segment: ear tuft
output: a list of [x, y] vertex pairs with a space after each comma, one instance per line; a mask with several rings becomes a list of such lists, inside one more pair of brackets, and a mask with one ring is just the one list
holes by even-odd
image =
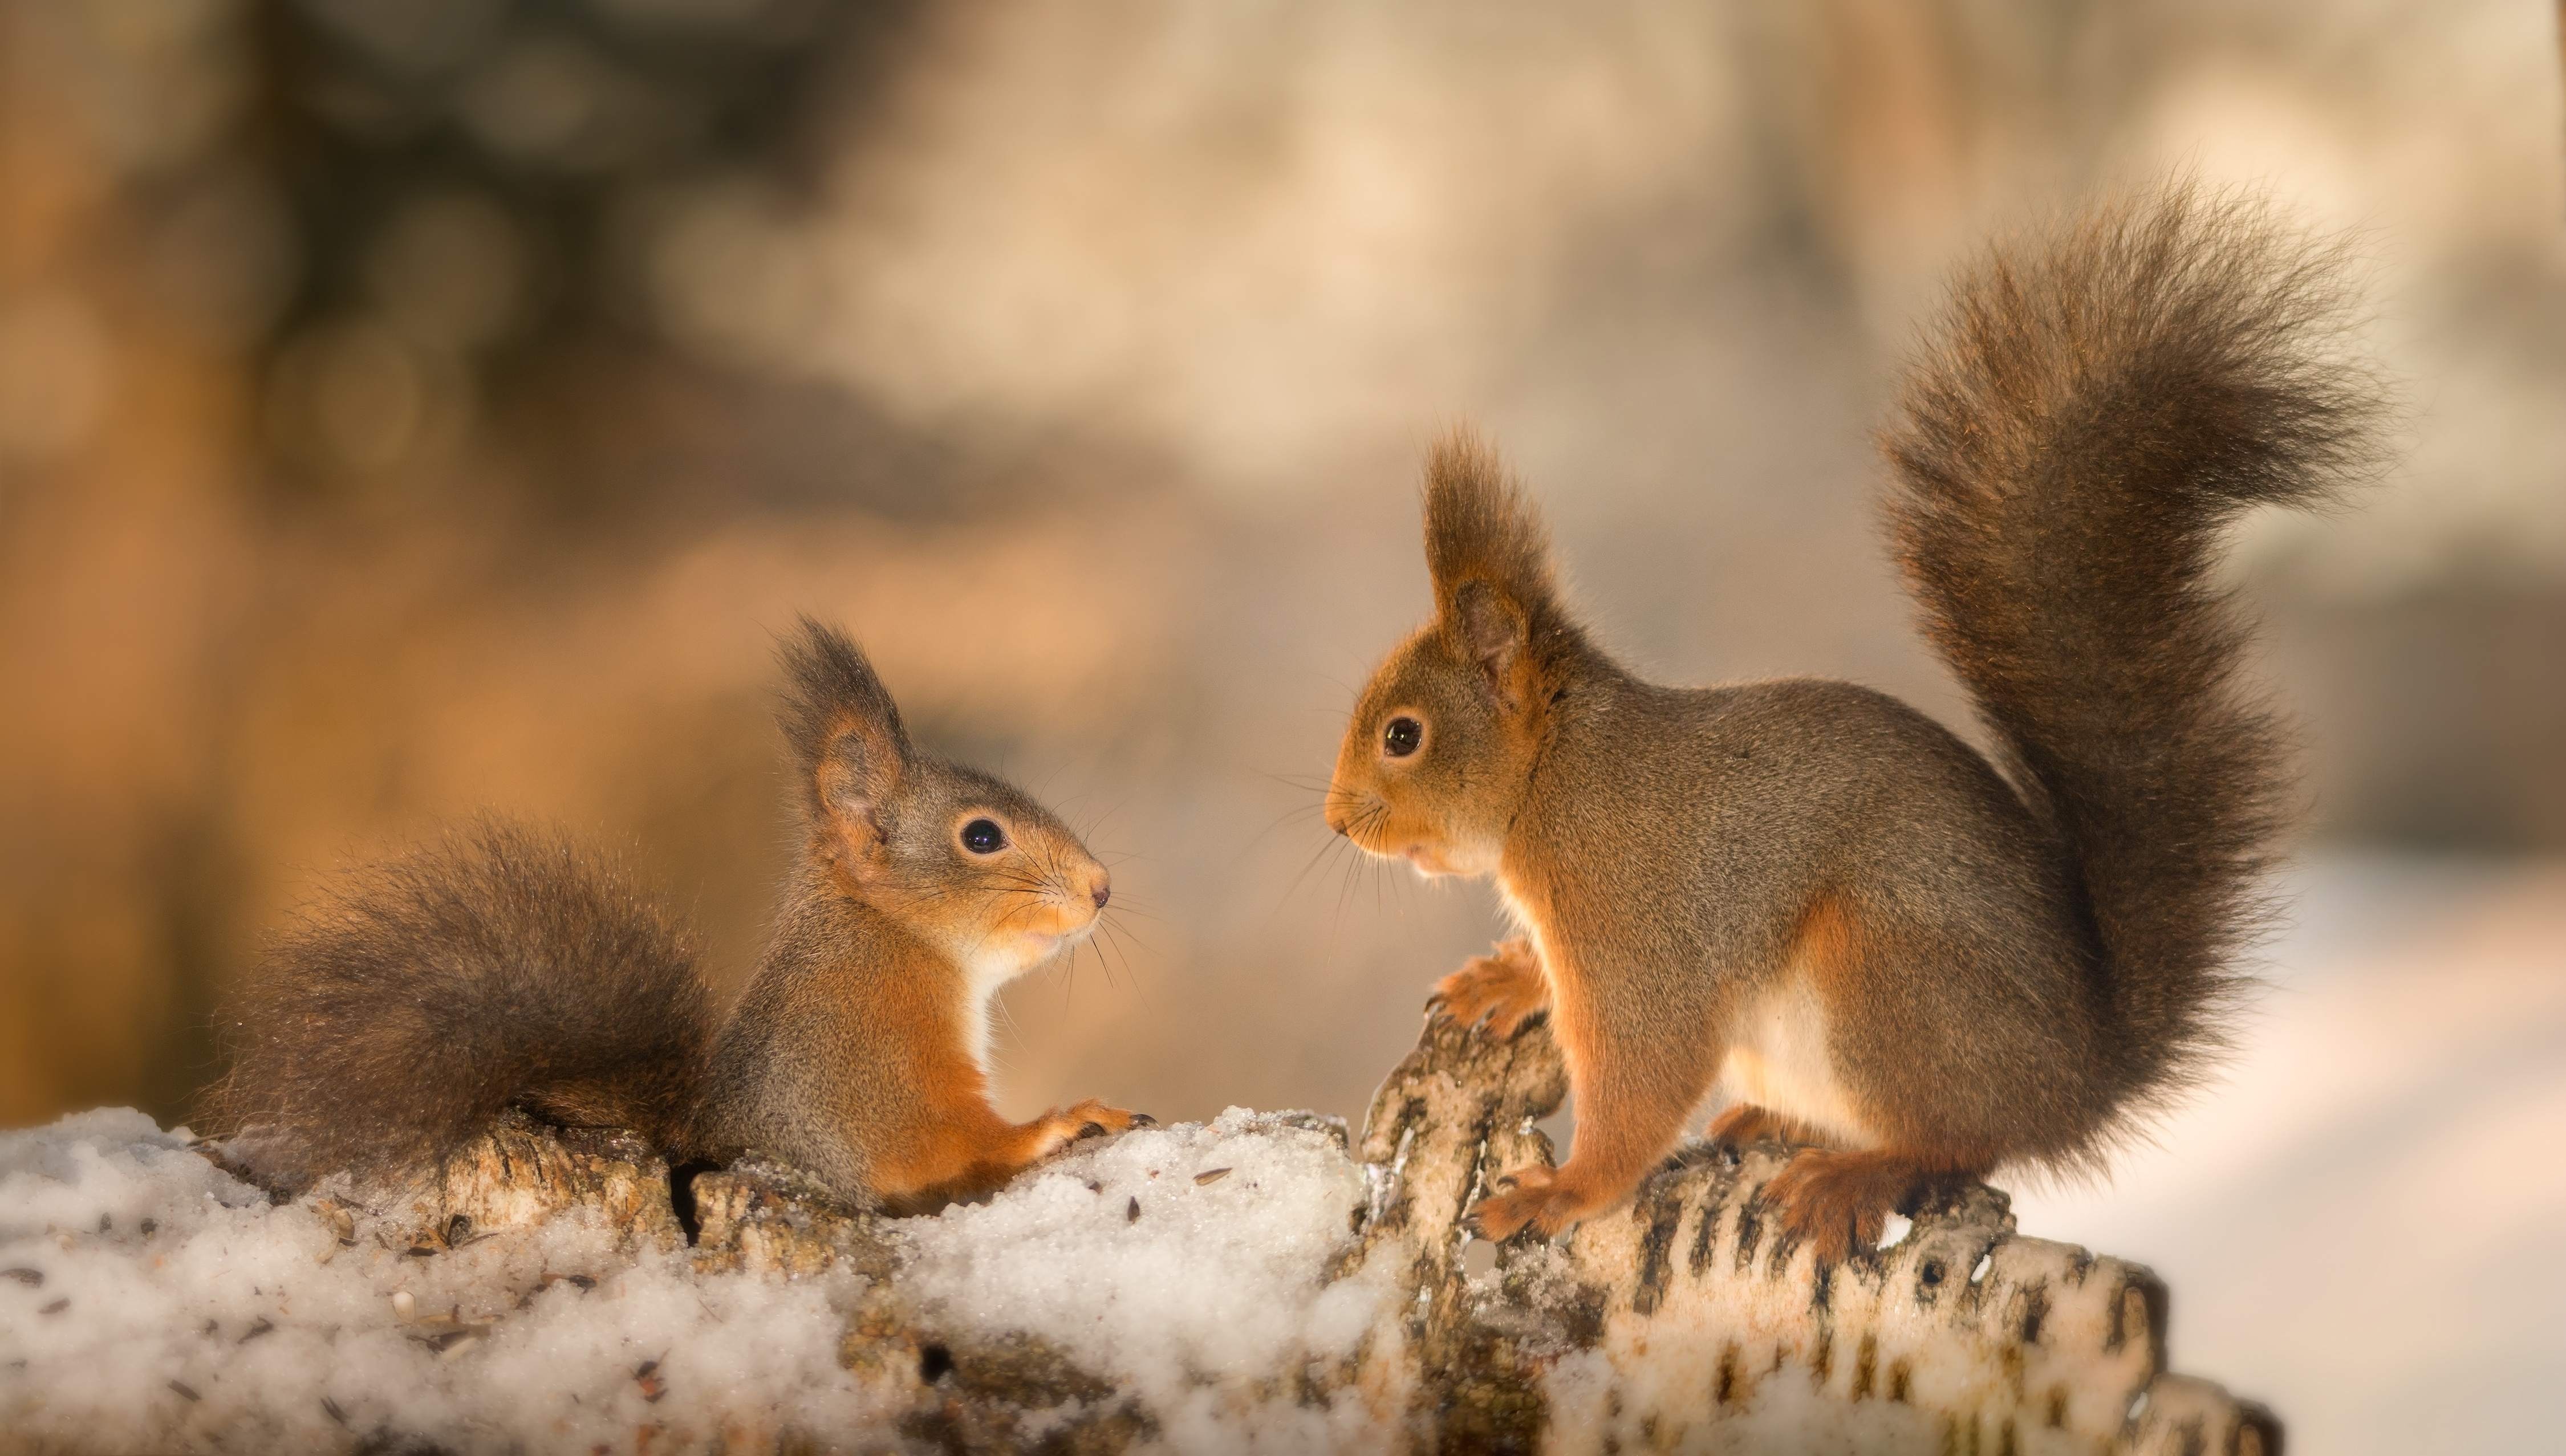
[[1530, 646], [1560, 642], [1572, 632], [1559, 606], [1546, 524], [1490, 444], [1468, 426], [1448, 431], [1429, 452], [1423, 492], [1425, 551], [1436, 600], [1438, 624], [1455, 653], [1480, 664], [1500, 699], [1510, 699], [1515, 662]]
[[816, 823], [833, 824], [853, 842], [880, 840], [882, 807], [913, 754], [897, 706], [861, 649], [846, 634], [805, 615], [779, 645], [779, 657], [789, 683], [777, 717], [796, 761], [807, 805]]

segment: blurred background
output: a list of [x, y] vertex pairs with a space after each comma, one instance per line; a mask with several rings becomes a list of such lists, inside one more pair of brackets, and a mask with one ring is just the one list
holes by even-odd
[[2172, 168], [2267, 188], [2313, 227], [2363, 231], [2375, 345], [2404, 385], [2396, 467], [2353, 512], [2247, 522], [2234, 573], [2268, 625], [2259, 670], [2304, 722], [2312, 832], [2264, 1014], [2238, 1073], [2112, 1189], [2028, 1193], [2025, 1228], [2156, 1261], [2175, 1283], [2179, 1361], [2277, 1403], [2312, 1450], [2566, 1442], [2566, 1418], [2530, 1397], [2559, 1361], [2566, 1277], [2512, 1271], [2523, 1237], [2566, 1214], [2553, 1152], [2566, 1101], [2566, 230], [2557, 9], [2547, 0], [1815, 0], [1811, 3], [970, 5], [826, 0], [0, 0], [0, 1125], [123, 1102], [174, 1121], [218, 1067], [210, 1017], [267, 932], [334, 870], [490, 808], [624, 845], [696, 918], [724, 988], [750, 971], [786, 849], [770, 699], [770, 634], [804, 609], [853, 628], [931, 747], [1016, 776], [1117, 860], [1117, 934], [1007, 994], [1005, 1100], [1017, 1112], [1088, 1093], [1189, 1119], [1236, 1102], [1352, 1115], [1411, 1041], [1424, 988], [1495, 929], [1484, 887], [1427, 885], [1333, 854], [1314, 809], [1354, 685], [1425, 608], [1412, 480], [1423, 442], [1455, 418], [1484, 423], [1550, 509], [1578, 597], [1629, 659], [1669, 681], [1808, 671], [1869, 681], [1960, 723], [1966, 705], [1915, 641], [1878, 546], [1870, 429], [1939, 275], [1992, 226]]

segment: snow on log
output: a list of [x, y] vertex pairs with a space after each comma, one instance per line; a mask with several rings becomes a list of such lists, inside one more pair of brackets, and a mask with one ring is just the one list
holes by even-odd
[[1686, 1145], [1633, 1199], [1553, 1245], [1519, 1237], [1473, 1276], [1461, 1214], [1497, 1173], [1552, 1155], [1536, 1125], [1566, 1093], [1558, 1052], [1538, 1025], [1503, 1043], [1437, 1022], [1380, 1090], [1359, 1144], [1331, 1117], [1247, 1112], [1083, 1143], [984, 1203], [901, 1221], [842, 1207], [788, 1167], [670, 1170], [637, 1139], [507, 1120], [435, 1176], [399, 1190], [325, 1187], [281, 1204], [222, 1168], [219, 1150], [128, 1111], [91, 1111], [0, 1142], [0, 1450], [1196, 1451], [1764, 1449], [1906, 1452], [2277, 1452], [2269, 1414], [2164, 1367], [2165, 1289], [2142, 1268], [2013, 1233], [2003, 1194], [1982, 1187], [1921, 1216], [1888, 1249], [1829, 1269], [1776, 1233], [1756, 1201], [1783, 1154]]

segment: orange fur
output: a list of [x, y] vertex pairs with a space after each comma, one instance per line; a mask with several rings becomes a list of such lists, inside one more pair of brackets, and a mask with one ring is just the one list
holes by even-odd
[[[709, 1152], [760, 1148], [901, 1212], [986, 1193], [1090, 1128], [1115, 1132], [1149, 1119], [1092, 1099], [1017, 1125], [994, 1111], [982, 1060], [988, 1000], [1000, 985], [1084, 936], [1097, 924], [1110, 893], [1107, 871], [1055, 816], [1010, 784], [915, 751], [888, 694], [852, 642], [810, 624], [786, 657], [797, 687], [784, 715], [788, 737], [801, 759], [810, 864], [765, 963], [717, 1046], [699, 1133]], [[977, 849], [968, 842], [975, 824], [989, 841]]]
[[404, 1171], [452, 1151], [512, 1102], [564, 1123], [634, 1127], [677, 1161], [758, 1153], [800, 1166], [849, 1200], [914, 1213], [989, 1191], [1074, 1138], [1149, 1120], [1092, 1099], [1016, 1125], [994, 1111], [983, 1067], [987, 1003], [998, 987], [1090, 933], [1111, 897], [1108, 871], [1051, 812], [1005, 781], [917, 752], [869, 661], [843, 634], [806, 619], [781, 653], [791, 684], [782, 713], [804, 849], [763, 964], [725, 1023], [717, 1020], [687, 940], [611, 865], [545, 838], [495, 825], [377, 870], [280, 948], [236, 1015], [241, 1056], [222, 1092], [223, 1119], [245, 1127], [240, 1150], [277, 1179], [297, 1186], [337, 1167], [367, 1175]]
[[1885, 1150], [1844, 1151], [1806, 1147], [1762, 1190], [1762, 1198], [1780, 1209], [1784, 1226], [1791, 1235], [1813, 1244], [1821, 1258], [1839, 1262], [1859, 1248], [1876, 1246], [1884, 1230], [1886, 1213], [1913, 1214], [1935, 1177], [1934, 1171], [1913, 1157]]
[[2333, 251], [2271, 227], [2251, 203], [2177, 185], [1996, 250], [1964, 273], [1932, 348], [1921, 355], [1885, 443], [1900, 480], [1890, 504], [1895, 546], [1930, 641], [1970, 690], [1993, 756], [1904, 703], [1855, 684], [1807, 677], [1684, 688], [1646, 682], [1586, 636], [1561, 599], [1541, 517], [1489, 447], [1466, 431], [1437, 442], [1426, 463], [1422, 517], [1435, 615], [1392, 650], [1358, 695], [1324, 806], [1329, 825], [1362, 849], [1428, 872], [1493, 876], [1528, 939], [1468, 965], [1438, 988], [1449, 1013], [1508, 1033], [1545, 1003], [1570, 1076], [1579, 1124], [1568, 1161], [1504, 1178], [1477, 1214], [1487, 1234], [1554, 1233], [1629, 1196], [1724, 1068], [1759, 1091], [1713, 1128], [1722, 1136], [1824, 1134], [1767, 1191], [1789, 1229], [1838, 1255], [1933, 1183], [2012, 1161], [2090, 1170], [2217, 1053], [2241, 978], [2227, 962], [2257, 914], [2256, 878], [2289, 796], [2279, 737], [2241, 680], [2244, 631], [2218, 589], [2212, 550], [2225, 523], [2259, 503], [2315, 504], [2365, 465], [2376, 391], [2333, 360], [2329, 332], [2345, 318]]
[[1823, 1146], [1825, 1138], [1805, 1124], [1751, 1103], [1737, 1102], [1714, 1116], [1705, 1129], [1705, 1136], [1710, 1140], [1741, 1147], [1760, 1141], [1775, 1141], [1798, 1147]]
[[1464, 1027], [1484, 1025], [1490, 1037], [1509, 1041], [1523, 1025], [1548, 1013], [1551, 994], [1546, 976], [1527, 938], [1515, 937], [1497, 944], [1490, 955], [1473, 958], [1462, 969], [1440, 979], [1428, 1006]]

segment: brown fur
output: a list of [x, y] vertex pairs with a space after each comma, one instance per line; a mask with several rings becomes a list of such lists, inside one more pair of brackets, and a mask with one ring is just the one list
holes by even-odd
[[[782, 712], [806, 848], [762, 968], [726, 1023], [714, 1015], [684, 939], [610, 866], [520, 831], [484, 826], [462, 842], [376, 869], [280, 944], [232, 1017], [239, 1044], [219, 1111], [276, 1181], [299, 1185], [336, 1167], [378, 1176], [441, 1158], [512, 1101], [556, 1121], [637, 1127], [677, 1158], [764, 1152], [809, 1169], [850, 1200], [911, 1213], [988, 1191], [1071, 1139], [1148, 1120], [1092, 1100], [1015, 1125], [996, 1115], [977, 1055], [986, 999], [998, 983], [1089, 931], [1108, 899], [1108, 874], [1051, 813], [1003, 781], [917, 753], [872, 667], [845, 636], [806, 619], [782, 653], [792, 687]], [[1004, 828], [1005, 846], [981, 855], [960, 843], [962, 826], [985, 817]]]
[[1854, 685], [1806, 678], [1681, 690], [1640, 681], [1591, 642], [1562, 606], [1538, 517], [1483, 443], [1457, 434], [1428, 458], [1423, 508], [1437, 616], [1390, 654], [1358, 700], [1327, 800], [1329, 823], [1372, 853], [1407, 857], [1426, 872], [1493, 873], [1547, 980], [1546, 998], [1526, 989], [1514, 942], [1446, 979], [1437, 993], [1449, 1013], [1516, 1023], [1545, 1003], [1568, 1064], [1580, 1123], [1564, 1166], [1520, 1171], [1477, 1212], [1486, 1234], [1552, 1233], [1624, 1198], [1735, 1055], [1790, 1104], [1732, 1109], [1713, 1132], [1816, 1143], [1770, 1191], [1792, 1229], [1838, 1257], [1934, 1183], [2018, 1161], [2089, 1168], [2213, 1049], [2283, 779], [2267, 721], [2231, 687], [2242, 632], [2203, 584], [2216, 527], [2246, 503], [2311, 501], [2360, 460], [2366, 380], [2320, 362], [2335, 304], [2334, 255], [2278, 234], [2250, 208], [2177, 186], [1998, 251], [1960, 279], [1942, 339], [1912, 380], [1887, 447], [1907, 485], [1891, 512], [1927, 626], [1999, 735], [2005, 772], [1909, 707]]
[[[1084, 1132], [1123, 1130], [1136, 1116], [1091, 1100], [1014, 1125], [995, 1114], [975, 1043], [994, 986], [1090, 930], [1108, 896], [1108, 872], [1050, 812], [1002, 780], [917, 753], [871, 666], [846, 638], [808, 624], [784, 657], [795, 688], [781, 716], [796, 763], [809, 858], [791, 887], [774, 943], [716, 1047], [696, 1141], [715, 1157], [756, 1149], [814, 1171], [844, 1191], [861, 1190], [896, 1211], [918, 1211], [989, 1191]], [[1006, 847], [991, 856], [972, 855], [957, 840], [964, 825], [986, 817], [1004, 828]]]
[[208, 1096], [215, 1123], [240, 1130], [232, 1155], [276, 1182], [298, 1185], [333, 1167], [372, 1175], [441, 1159], [512, 1102], [567, 1124], [631, 1126], [667, 1145], [683, 1141], [717, 1020], [689, 939], [615, 861], [530, 831], [487, 820], [453, 832], [440, 842], [358, 873], [275, 944], [222, 1019], [233, 1067]]

